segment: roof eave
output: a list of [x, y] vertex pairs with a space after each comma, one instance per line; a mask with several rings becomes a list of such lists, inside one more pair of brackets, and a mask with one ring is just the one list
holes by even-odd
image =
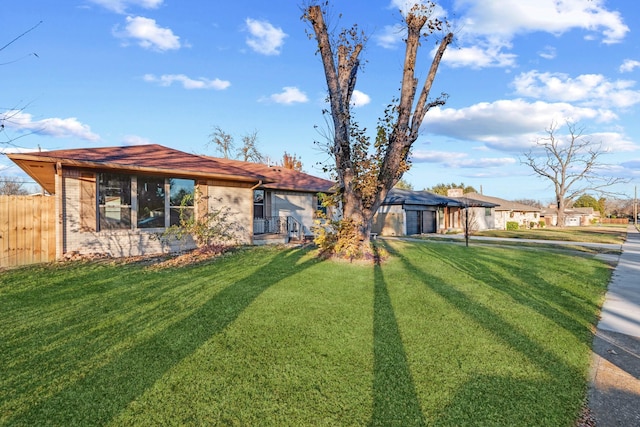
[[[7, 154], [7, 156], [19, 166], [40, 185], [49, 193], [54, 194], [56, 190], [52, 179], [45, 179], [44, 175], [55, 176], [55, 166], [59, 162], [62, 166], [92, 169], [115, 170], [129, 172], [141, 172], [151, 174], [160, 174], [178, 176], [190, 177], [202, 179], [215, 179], [227, 181], [250, 183], [269, 183], [274, 182], [265, 177], [256, 175], [248, 176], [233, 174], [227, 174], [200, 172], [180, 169], [169, 169], [117, 164], [119, 163], [85, 161], [38, 155], [38, 156], [21, 153]], [[54, 166], [53, 168], [41, 175], [35, 173], [29, 163], [34, 163], [32, 162]]]

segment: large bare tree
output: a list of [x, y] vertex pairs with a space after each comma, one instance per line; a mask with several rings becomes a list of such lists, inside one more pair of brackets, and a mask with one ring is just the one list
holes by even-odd
[[435, 4], [431, 2], [416, 4], [402, 17], [407, 31], [405, 41], [406, 47], [399, 99], [395, 99], [380, 120], [375, 142], [371, 148], [368, 136], [358, 126], [351, 114], [352, 99], [361, 63], [360, 56], [366, 41], [366, 36], [359, 31], [357, 26], [343, 30], [337, 35], [329, 33], [326, 22], [327, 1], [321, 5], [306, 6], [304, 17], [311, 25], [323, 65], [327, 84], [333, 134], [329, 138], [329, 150], [335, 163], [339, 200], [342, 206], [343, 217], [353, 231], [349, 237], [359, 242], [362, 249], [368, 247], [373, 216], [384, 200], [388, 192], [400, 179], [409, 166], [408, 158], [412, 145], [419, 136], [420, 127], [427, 112], [433, 107], [445, 105], [446, 95], [442, 94], [434, 99], [430, 98], [430, 92], [444, 52], [453, 39], [453, 32], [444, 34], [438, 45], [425, 81], [419, 91], [419, 80], [416, 76], [416, 61], [421, 39], [447, 29], [448, 24], [434, 16]]
[[585, 132], [585, 128], [571, 121], [566, 121], [567, 135], [559, 135], [559, 125], [554, 120], [545, 131], [548, 136], [537, 139], [535, 147], [525, 153], [521, 162], [531, 168], [535, 174], [542, 178], [549, 180], [553, 184], [558, 212], [558, 221], [557, 225], [563, 227], [565, 223], [565, 208], [571, 204], [578, 196], [590, 192], [602, 194], [616, 194], [608, 190], [614, 185], [627, 182], [624, 178], [608, 176], [607, 171], [608, 165], [602, 162], [601, 157], [608, 152], [602, 148], [602, 143], [593, 141]]

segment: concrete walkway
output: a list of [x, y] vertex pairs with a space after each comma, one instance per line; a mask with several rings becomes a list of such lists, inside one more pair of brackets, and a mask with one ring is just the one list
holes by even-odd
[[595, 419], [597, 427], [624, 426], [640, 426], [640, 232], [630, 224], [626, 241], [622, 246], [623, 251], [614, 272], [606, 294], [593, 344], [593, 355], [590, 386], [588, 394], [589, 406]]

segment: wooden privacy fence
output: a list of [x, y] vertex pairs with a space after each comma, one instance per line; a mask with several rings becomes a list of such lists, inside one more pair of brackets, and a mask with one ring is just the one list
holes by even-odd
[[630, 219], [626, 218], [602, 218], [601, 217], [600, 222], [604, 224], [628, 224]]
[[43, 262], [55, 261], [56, 250], [55, 233], [55, 202], [54, 197], [46, 196], [0, 196], [0, 267], [10, 267]]

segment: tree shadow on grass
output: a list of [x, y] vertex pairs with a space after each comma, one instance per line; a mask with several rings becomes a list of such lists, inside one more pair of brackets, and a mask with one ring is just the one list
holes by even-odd
[[107, 423], [131, 402], [141, 395], [169, 370], [237, 319], [246, 308], [267, 289], [292, 273], [306, 269], [318, 261], [311, 258], [302, 263], [298, 263], [307, 252], [303, 250], [288, 250], [279, 252], [266, 265], [249, 276], [226, 287], [205, 303], [195, 312], [121, 354], [110, 362], [85, 376], [56, 394], [10, 419], [10, 423], [21, 425], [102, 425]]
[[[522, 355], [545, 376], [545, 380], [536, 383], [536, 392], [528, 394], [516, 401], [520, 405], [526, 405], [527, 412], [540, 413], [552, 411], [562, 411], [576, 415], [584, 396], [585, 372], [571, 365], [564, 359], [530, 337], [521, 329], [513, 325], [482, 303], [474, 299], [444, 280], [428, 272], [428, 266], [416, 264], [388, 244], [386, 249], [401, 261], [412, 274], [430, 290], [445, 300], [455, 309], [490, 333], [499, 342]], [[510, 401], [500, 402], [482, 394], [490, 392], [479, 386], [473, 392], [474, 398], [480, 401], [478, 405], [510, 405]], [[441, 255], [434, 253], [429, 255], [442, 262], [449, 262]], [[504, 384], [518, 380], [500, 379]], [[459, 395], [463, 395], [468, 392], [461, 388]], [[541, 396], [554, 396], [550, 400]], [[496, 406], [492, 406], [488, 411], [496, 410]], [[477, 385], [483, 382], [472, 381]], [[491, 384], [496, 383], [492, 379]]]
[[425, 426], [426, 422], [423, 416], [395, 315], [382, 270], [377, 264], [374, 268], [374, 316], [373, 323], [374, 345], [374, 364], [373, 407], [371, 426]]
[[[583, 342], [591, 340], [592, 332], [584, 325], [595, 325], [597, 306], [592, 302], [584, 299], [570, 290], [558, 286], [548, 281], [545, 275], [552, 273], [549, 266], [541, 265], [536, 269], [541, 273], [530, 277], [526, 287], [522, 285], [523, 278], [518, 276], [518, 266], [512, 261], [504, 258], [492, 251], [477, 250], [473, 254], [473, 262], [462, 260], [453, 255], [439, 251], [428, 249], [423, 246], [423, 250], [443, 263], [458, 271], [464, 272], [471, 278], [478, 280], [513, 299], [517, 303], [529, 308], [549, 319]], [[565, 275], [572, 275], [571, 280], [581, 284], [585, 278], [564, 268], [561, 273]], [[528, 257], [526, 261], [528, 265], [537, 262], [544, 263], [544, 260], [538, 260]]]
[[[571, 413], [567, 413], [564, 407], [555, 404], [555, 395], [539, 393], [548, 385], [542, 380], [535, 380], [492, 375], [479, 375], [473, 375], [461, 388], [432, 424], [439, 426], [543, 426], [555, 427], [561, 425], [570, 425], [575, 418]], [[535, 405], [524, 406], [512, 403], [529, 400], [536, 401]], [[567, 423], [560, 421], [565, 419]]]

